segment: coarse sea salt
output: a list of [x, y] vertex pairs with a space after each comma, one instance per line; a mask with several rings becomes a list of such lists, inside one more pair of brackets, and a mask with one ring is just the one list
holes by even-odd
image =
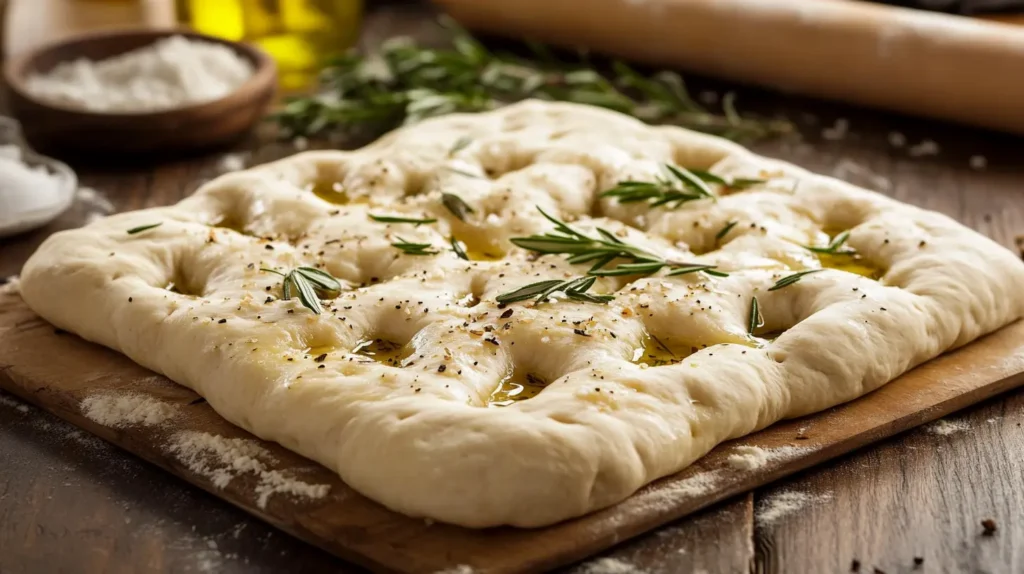
[[47, 72], [30, 75], [25, 86], [29, 93], [48, 102], [99, 112], [146, 112], [178, 108], [218, 99], [229, 94], [254, 74], [252, 63], [227, 46], [215, 43], [188, 39], [181, 36], [171, 36], [144, 47], [100, 61], [94, 61], [83, 58], [61, 63]]

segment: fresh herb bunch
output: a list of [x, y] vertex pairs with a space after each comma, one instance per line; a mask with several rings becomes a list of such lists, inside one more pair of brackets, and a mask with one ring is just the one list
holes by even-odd
[[322, 270], [310, 267], [299, 267], [287, 273], [267, 268], [260, 268], [261, 271], [273, 273], [282, 276], [282, 291], [283, 299], [288, 300], [297, 295], [302, 305], [309, 309], [318, 315], [322, 313], [323, 309], [320, 303], [319, 293], [330, 294], [341, 292], [341, 283], [328, 273]]
[[274, 118], [287, 135], [314, 135], [330, 132], [356, 132], [362, 135], [376, 135], [397, 126], [448, 113], [490, 110], [526, 98], [576, 102], [617, 110], [651, 123], [673, 124], [734, 139], [756, 139], [793, 130], [789, 122], [748, 119], [737, 114], [732, 93], [723, 98], [723, 114], [711, 113], [689, 96], [679, 74], [663, 71], [647, 78], [620, 61], [613, 62], [607, 75], [598, 72], [585, 53], [570, 63], [557, 59], [543, 44], [527, 43], [533, 55], [528, 59], [507, 53], [491, 51], [448, 19], [441, 23], [452, 31], [452, 46], [438, 49], [423, 47], [406, 38], [396, 38], [384, 43], [379, 52], [368, 56], [352, 52], [333, 60], [321, 73], [321, 95], [292, 98]]

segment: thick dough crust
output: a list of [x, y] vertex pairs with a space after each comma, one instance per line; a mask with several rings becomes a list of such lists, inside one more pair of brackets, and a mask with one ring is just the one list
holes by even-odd
[[[32, 309], [57, 326], [124, 353], [135, 361], [199, 392], [223, 417], [265, 439], [272, 440], [336, 470], [351, 487], [399, 512], [474, 527], [498, 525], [541, 526], [617, 503], [650, 481], [681, 470], [721, 442], [856, 398], [930, 358], [1007, 324], [1024, 315], [1024, 264], [1007, 250], [948, 218], [758, 155], [724, 140], [672, 127], [650, 127], [620, 114], [584, 106], [530, 101], [485, 114], [446, 116], [393, 132], [362, 150], [309, 152], [212, 181], [177, 205], [120, 214], [49, 238], [24, 267], [21, 293]], [[731, 275], [602, 279], [594, 290], [618, 294], [606, 305], [563, 301], [497, 307], [494, 296], [537, 280], [581, 275], [586, 267], [568, 265], [562, 255], [535, 257], [508, 244], [507, 238], [552, 230], [536, 205], [589, 231], [598, 224], [666, 256], [716, 263]], [[597, 196], [621, 179], [651, 179], [665, 162], [737, 177], [772, 177], [766, 185], [673, 209], [653, 209]], [[815, 273], [784, 289], [767, 291], [780, 277], [821, 264], [801, 244], [828, 241], [822, 230], [851, 230], [849, 244], [885, 274], [879, 282], [834, 268]], [[343, 281], [344, 292], [319, 316], [280, 295], [281, 279], [260, 267], [286, 268], [318, 264]], [[507, 406], [487, 409], [488, 397], [514, 368], [552, 382], [539, 395]], [[648, 333], [669, 344], [701, 348], [677, 364], [650, 367], [632, 361]], [[388, 366], [352, 352], [363, 340], [381, 337], [407, 346], [405, 367]], [[759, 344], [746, 334], [752, 296], [759, 299], [767, 330], [785, 330], [776, 340]], [[463, 261], [447, 247], [453, 234], [472, 247], [507, 253], [497, 261]], [[435, 217], [438, 223], [418, 226], [370, 221], [369, 212]], [[437, 256], [401, 255], [389, 244], [397, 238], [433, 243]], [[461, 223], [440, 202], [441, 191], [457, 193], [475, 210]], [[352, 203], [332, 205], [308, 189], [339, 181]], [[162, 226], [130, 236], [126, 229], [158, 222]], [[472, 143], [452, 154], [453, 144], [467, 135]], [[714, 236], [732, 220], [738, 223], [717, 242]]]

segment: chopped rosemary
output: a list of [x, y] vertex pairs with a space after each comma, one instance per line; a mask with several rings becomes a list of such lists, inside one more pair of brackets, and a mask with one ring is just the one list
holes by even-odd
[[352, 132], [372, 136], [401, 125], [448, 113], [490, 110], [526, 98], [569, 101], [594, 105], [630, 114], [646, 122], [674, 124], [734, 139], [753, 139], [793, 131], [792, 125], [784, 121], [765, 121], [739, 117], [732, 94], [723, 99], [723, 115], [710, 112], [690, 98], [680, 75], [665, 71], [646, 77], [621, 62], [613, 62], [608, 76], [597, 73], [586, 56], [575, 62], [558, 61], [544, 45], [527, 43], [534, 55], [530, 59], [490, 50], [448, 20], [444, 23], [452, 31], [452, 46], [436, 49], [423, 47], [407, 39], [387, 40], [376, 54], [364, 55], [353, 52], [333, 60], [321, 73], [323, 93], [290, 99], [275, 118], [285, 135], [314, 135], [326, 132]]
[[856, 254], [856, 250], [851, 247], [844, 246], [849, 237], [850, 233], [847, 229], [834, 237], [827, 247], [803, 246], [807, 249], [813, 252], [821, 254], [842, 255], [852, 255]]
[[408, 223], [417, 226], [425, 224], [435, 223], [438, 219], [434, 218], [406, 218], [400, 217], [369, 214], [369, 216], [372, 220], [383, 223]]
[[748, 332], [752, 337], [756, 329], [762, 327], [764, 324], [764, 320], [759, 308], [759, 304], [757, 298], [753, 296], [752, 300], [750, 314], [748, 321]]
[[613, 295], [596, 295], [585, 293], [596, 283], [596, 277], [590, 276], [585, 276], [567, 280], [549, 280], [533, 283], [507, 293], [496, 296], [496, 302], [504, 304], [536, 298], [538, 303], [545, 302], [553, 293], [562, 292], [569, 299], [585, 302], [598, 303], [605, 303], [614, 299]]
[[654, 182], [636, 181], [621, 181], [614, 187], [602, 193], [601, 197], [616, 197], [620, 203], [646, 202], [651, 199], [650, 207], [656, 207], [670, 204], [669, 208], [674, 209], [689, 201], [704, 199], [715, 199], [715, 195], [705, 181], [687, 169], [668, 164], [664, 166], [669, 176], [658, 176]]
[[791, 285], [799, 281], [803, 276], [822, 271], [825, 269], [809, 269], [786, 276], [778, 280], [768, 291], [774, 291]]
[[718, 243], [738, 224], [738, 220], [734, 220], [727, 223], [721, 230], [716, 233], [715, 238], [715, 242]]
[[446, 208], [457, 218], [461, 221], [465, 221], [466, 215], [474, 213], [474, 210], [460, 197], [454, 194], [446, 192], [442, 192], [441, 198], [443, 206]]
[[337, 293], [342, 289], [339, 281], [328, 273], [322, 270], [310, 267], [299, 267], [286, 274], [272, 269], [260, 267], [261, 271], [273, 273], [283, 277], [282, 286], [283, 299], [288, 300], [297, 295], [302, 305], [319, 315], [324, 311], [320, 303], [319, 294]]
[[471, 144], [473, 140], [467, 136], [461, 136], [452, 146], [447, 153], [450, 158], [467, 147]]
[[135, 227], [127, 230], [127, 234], [134, 235], [160, 226], [164, 223], [162, 221], [157, 223], [144, 225]]
[[434, 255], [438, 253], [438, 251], [432, 248], [432, 244], [428, 243], [415, 243], [409, 242], [397, 236], [398, 241], [390, 244], [394, 247], [400, 250], [405, 254], [409, 255], [420, 256]]
[[470, 260], [462, 245], [454, 236], [450, 238], [451, 247], [458, 258], [465, 260]]

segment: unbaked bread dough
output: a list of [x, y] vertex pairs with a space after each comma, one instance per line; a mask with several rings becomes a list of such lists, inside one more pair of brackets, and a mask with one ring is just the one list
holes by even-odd
[[[725, 140], [673, 127], [651, 127], [618, 113], [572, 104], [529, 101], [488, 113], [451, 115], [398, 130], [362, 150], [309, 152], [212, 181], [177, 205], [119, 214], [49, 238], [23, 269], [22, 295], [31, 308], [55, 325], [111, 348], [199, 393], [229, 421], [334, 469], [351, 487], [399, 512], [473, 527], [546, 525], [613, 504], [655, 479], [679, 471], [723, 441], [859, 397], [932, 357], [1012, 322], [1024, 314], [1024, 264], [1009, 251], [946, 217], [780, 162], [759, 157]], [[601, 278], [590, 292], [616, 295], [606, 304], [565, 300], [498, 305], [494, 297], [538, 280], [579, 276], [590, 267], [516, 248], [507, 239], [553, 230], [537, 206], [591, 234], [598, 226], [662, 256], [716, 264], [729, 274]], [[653, 180], [668, 163], [731, 177], [764, 178], [764, 184], [667, 209], [598, 196], [621, 180]], [[282, 278], [261, 268], [286, 271], [300, 266], [318, 266], [340, 280], [343, 291], [316, 316], [297, 299], [282, 300]], [[846, 230], [860, 261], [840, 264], [807, 250]], [[462, 221], [443, 205], [442, 192], [458, 195], [469, 207]], [[769, 290], [781, 277], [832, 264], [783, 289]], [[370, 214], [438, 220], [422, 225], [375, 222]], [[407, 255], [391, 245], [400, 241], [431, 244], [426, 255]], [[765, 325], [748, 334], [752, 297], [757, 297]], [[452, 237], [463, 243], [471, 261], [460, 259], [451, 248]], [[160, 226], [130, 235], [126, 230], [156, 223]]]

